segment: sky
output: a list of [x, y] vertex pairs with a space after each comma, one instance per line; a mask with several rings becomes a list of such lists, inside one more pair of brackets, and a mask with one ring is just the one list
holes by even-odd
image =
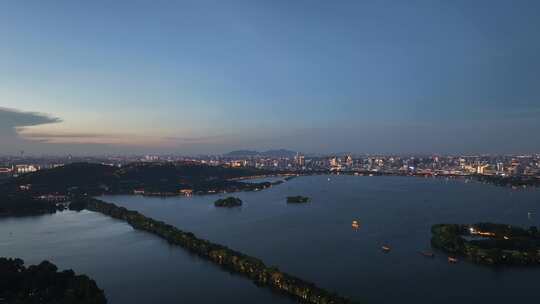
[[29, 154], [75, 154], [140, 153], [211, 154], [240, 149], [261, 150], [283, 148], [310, 153], [350, 152], [355, 153], [540, 153], [540, 1], [513, 0], [397, 1], [318, 1], [314, 0], [184, 1], [77, 1], [4, 0], [0, 5], [0, 154], [14, 154], [22, 150]]

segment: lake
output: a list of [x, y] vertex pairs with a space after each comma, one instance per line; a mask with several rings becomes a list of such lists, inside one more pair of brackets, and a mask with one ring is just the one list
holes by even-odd
[[[474, 223], [484, 221], [499, 222], [525, 226], [540, 225], [540, 191], [531, 189], [518, 190], [456, 180], [409, 177], [366, 177], [341, 175], [300, 177], [263, 191], [234, 193], [244, 201], [242, 208], [215, 208], [213, 202], [224, 195], [162, 198], [135, 196], [104, 196], [100, 198], [166, 222], [198, 236], [260, 258], [268, 265], [276, 265], [282, 270], [314, 282], [323, 287], [368, 303], [393, 303], [399, 300], [414, 303], [475, 303], [479, 302], [504, 303], [511, 301], [537, 301], [540, 297], [536, 284], [540, 268], [510, 268], [481, 266], [462, 261], [454, 265], [448, 263], [444, 254], [436, 251], [435, 259], [425, 258], [417, 252], [430, 249], [430, 226], [437, 223]], [[184, 301], [188, 303], [215, 303], [217, 298], [222, 302], [293, 303], [265, 289], [259, 289], [247, 280], [227, 273], [210, 263], [188, 254], [147, 233], [135, 231], [123, 223], [92, 212], [84, 211], [80, 213], [66, 212], [33, 218], [0, 219], [0, 247], [3, 255], [19, 256], [32, 263], [47, 258], [64, 268], [71, 268], [94, 277], [113, 303], [148, 302], [143, 299], [164, 299], [160, 303]], [[285, 198], [292, 195], [304, 195], [313, 199], [307, 204], [287, 204]], [[352, 220], [358, 220], [362, 226], [357, 231], [351, 228]], [[392, 251], [386, 254], [380, 251], [383, 244], [391, 245]], [[18, 231], [10, 236], [7, 230]]]
[[76, 212], [72, 211], [65, 211], [54, 214], [32, 217], [0, 219], [0, 256], [23, 258], [26, 264], [36, 264], [45, 259], [53, 262], [62, 270], [72, 268], [78, 273], [85, 273], [95, 280], [100, 288], [104, 289], [109, 303], [215, 303], [217, 298], [226, 303], [294, 303], [290, 299], [258, 287], [242, 277], [230, 274], [210, 263], [188, 253], [181, 248], [169, 246], [168, 243], [151, 234], [134, 230], [126, 223], [89, 211]]

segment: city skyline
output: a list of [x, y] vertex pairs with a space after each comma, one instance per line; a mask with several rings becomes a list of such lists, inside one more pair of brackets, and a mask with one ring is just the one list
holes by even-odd
[[239, 149], [264, 150], [284, 148], [307, 153], [328, 153], [347, 151], [353, 153], [418, 154], [505, 154], [536, 153], [540, 151], [540, 92], [536, 84], [540, 67], [540, 39], [536, 38], [540, 25], [537, 15], [540, 4], [533, 1], [461, 1], [367, 2], [347, 1], [334, 6], [321, 1], [235, 1], [226, 3], [202, 1], [109, 3], [105, 2], [79, 3], [60, 1], [54, 4], [7, 1], [0, 4], [0, 31], [6, 45], [0, 51], [0, 64], [4, 72], [0, 77], [0, 155], [16, 155], [22, 150], [29, 154], [93, 155], [100, 154], [219, 154]]

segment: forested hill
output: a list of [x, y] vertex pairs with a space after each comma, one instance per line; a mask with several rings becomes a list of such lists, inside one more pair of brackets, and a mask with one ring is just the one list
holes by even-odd
[[102, 192], [124, 192], [139, 188], [150, 188], [162, 191], [175, 191], [182, 187], [197, 188], [204, 185], [220, 183], [228, 184], [227, 179], [264, 174], [269, 172], [251, 168], [232, 168], [191, 163], [133, 163], [120, 168], [106, 165], [87, 163], [75, 163], [64, 166], [23, 175], [4, 184], [1, 190], [14, 191], [24, 185], [31, 185], [31, 192], [38, 193], [65, 193], [71, 189], [78, 189], [82, 191], [91, 193]]
[[27, 185], [32, 185], [33, 190], [45, 189], [49, 192], [62, 192], [71, 187], [97, 187], [101, 185], [114, 185], [118, 180], [116, 172], [119, 168], [105, 165], [89, 163], [74, 163], [65, 166], [48, 169], [22, 175], [8, 183], [16, 186]]

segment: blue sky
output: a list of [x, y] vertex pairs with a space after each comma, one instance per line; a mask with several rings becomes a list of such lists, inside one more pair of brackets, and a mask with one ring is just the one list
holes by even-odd
[[119, 152], [218, 153], [241, 148], [257, 149], [286, 148], [308, 152], [348, 151], [362, 153], [515, 153], [540, 151], [540, 17], [540, 1], [214, 1], [191, 1], [1, 1], [0, 6], [0, 118], [0, 153], [13, 153], [24, 148], [34, 153], [114, 153]]

